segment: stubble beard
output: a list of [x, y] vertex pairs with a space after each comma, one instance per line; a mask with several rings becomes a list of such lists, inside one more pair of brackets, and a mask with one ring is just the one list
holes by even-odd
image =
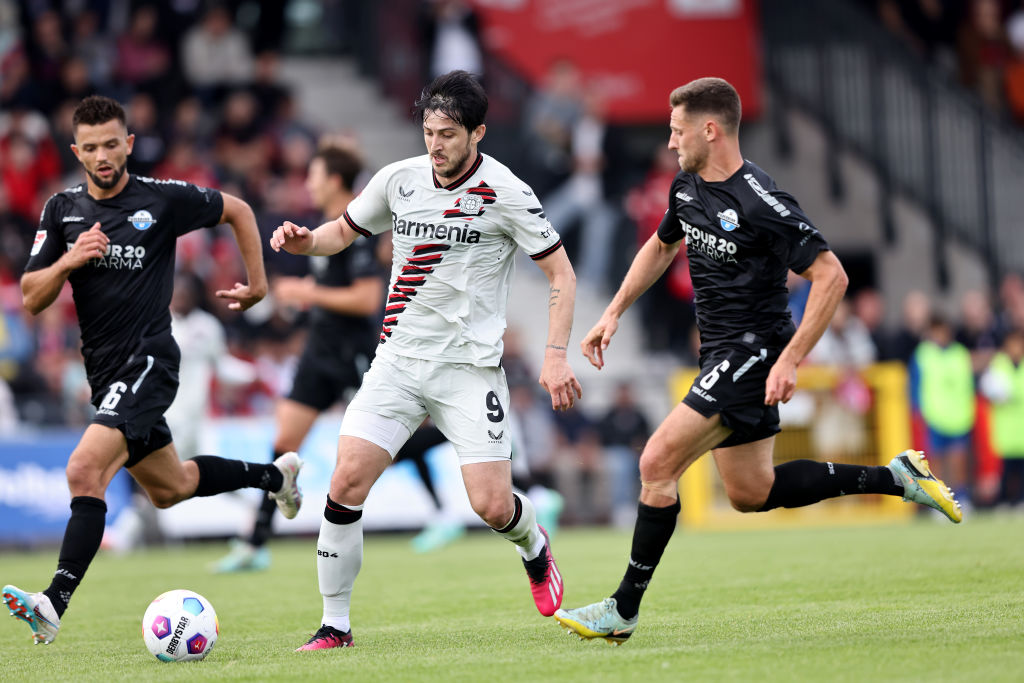
[[98, 175], [90, 172], [86, 172], [94, 184], [98, 187], [105, 190], [114, 188], [122, 177], [126, 169], [126, 163], [118, 167], [114, 167], [113, 172], [109, 179], [104, 179]]

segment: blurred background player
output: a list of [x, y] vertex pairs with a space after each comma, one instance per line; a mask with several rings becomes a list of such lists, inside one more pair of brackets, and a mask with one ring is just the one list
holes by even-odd
[[955, 339], [953, 327], [943, 315], [932, 314], [925, 337], [916, 348], [908, 367], [912, 406], [917, 407], [926, 428], [931, 465], [937, 477], [945, 481], [963, 505], [969, 505], [969, 465], [971, 442], [971, 431], [975, 425], [976, 409], [974, 379], [971, 355], [968, 349]]
[[1006, 334], [1000, 349], [994, 356], [981, 379], [980, 388], [992, 404], [992, 427], [994, 447], [1002, 462], [1002, 471], [998, 502], [1014, 507], [1024, 504], [1024, 424], [1024, 330], [1012, 327]]

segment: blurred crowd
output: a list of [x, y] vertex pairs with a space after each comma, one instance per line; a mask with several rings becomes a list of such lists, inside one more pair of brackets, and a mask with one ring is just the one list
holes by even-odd
[[[18, 284], [43, 203], [52, 193], [84, 180], [71, 151], [70, 111], [85, 94], [102, 93], [124, 102], [136, 141], [128, 170], [137, 174], [180, 179], [230, 192], [249, 202], [266, 236], [285, 218], [310, 225], [320, 222], [305, 186], [307, 168], [323, 132], [300, 118], [295, 93], [279, 72], [286, 3], [258, 3], [260, 11], [243, 23], [240, 2], [80, 0], [63, 4], [61, 13], [45, 2], [0, 2], [0, 433], [19, 425], [83, 427], [92, 417], [74, 310], [67, 289], [56, 303], [34, 318], [24, 311]], [[952, 454], [938, 463], [962, 490], [982, 503], [999, 501], [999, 470], [978, 464], [979, 443], [992, 452], [998, 428], [986, 428], [982, 441], [970, 435], [1014, 393], [987, 371], [1011, 352], [1015, 332], [1024, 326], [1024, 281], [1010, 275], [994, 299], [979, 291], [965, 295], [959, 314], [946, 319], [950, 340], [933, 331], [943, 320], [929, 298], [917, 291], [906, 296], [901, 316], [887, 315], [880, 292], [862, 287], [844, 305], [809, 362], [851, 369], [850, 380], [837, 389], [838, 423], [863, 413], [870, 398], [856, 380], [856, 370], [876, 361], [897, 360], [912, 367], [917, 445], [931, 451], [930, 439]], [[630, 158], [620, 128], [606, 121], [601, 92], [589, 85], [570, 61], [558, 61], [523, 105], [520, 172], [542, 199], [549, 218], [563, 236], [583, 287], [606, 297], [636, 249], [656, 231], [679, 162], [660, 135], [639, 158]], [[618, 386], [608, 414], [552, 414], [514, 332], [507, 338], [504, 364], [534, 475], [567, 497], [567, 522], [632, 524], [638, 485], [637, 460], [651, 429], [629, 382]], [[209, 301], [209, 294], [245, 277], [230, 235], [202, 229], [179, 240], [177, 267], [190, 290], [190, 307], [208, 311], [224, 329], [226, 359], [212, 360], [210, 414], [271, 416], [274, 399], [288, 389], [302, 345], [306, 312], [273, 297], [241, 315]], [[693, 289], [684, 254], [639, 302], [648, 351], [673, 353], [682, 364], [696, 362]], [[487, 76], [477, 17], [463, 0], [426, 0], [421, 17], [424, 77], [461, 67]], [[1000, 30], [1024, 40], [1024, 15], [993, 0], [881, 2], [885, 22], [929, 53], [959, 46], [957, 35], [938, 32], [958, 11], [996, 4]], [[919, 351], [927, 345], [967, 349], [970, 379], [959, 378], [963, 402], [973, 404], [969, 421], [960, 413], [954, 426], [942, 423], [955, 409], [931, 406], [919, 397], [949, 357]], [[308, 274], [306, 260], [284, 256], [265, 250], [270, 279]], [[797, 278], [792, 283], [792, 310], [799, 319], [807, 283]], [[935, 24], [907, 19], [937, 6], [942, 10]], [[985, 62], [995, 51], [983, 48]]]
[[[270, 231], [286, 216], [296, 220], [316, 219], [303, 181], [320, 133], [298, 117], [295, 95], [279, 74], [279, 55], [284, 29], [284, 3], [260, 3], [259, 12], [240, 29], [240, 2], [187, 2], [160, 3], [95, 0], [57, 4], [0, 0], [0, 244], [0, 380], [18, 410], [14, 417], [31, 424], [83, 424], [89, 419], [88, 390], [81, 364], [75, 315], [67, 288], [57, 303], [35, 318], [21, 312], [19, 280], [44, 202], [53, 193], [84, 180], [71, 149], [71, 112], [84, 95], [105, 94], [124, 103], [135, 142], [128, 170], [139, 175], [179, 179], [239, 195], [254, 208], [261, 229]], [[230, 351], [260, 367], [260, 383], [243, 398], [235, 391], [224, 391], [214, 405], [217, 411], [252, 413], [266, 408], [287, 377], [288, 352], [296, 347], [294, 314], [266, 305], [244, 316], [201, 301], [225, 325]], [[205, 230], [191, 233], [178, 242], [178, 269], [201, 278], [206, 294], [244, 279], [244, 271], [229, 233]], [[303, 260], [278, 259], [268, 250], [269, 272], [305, 275]]]
[[[819, 455], [839, 458], [868, 446], [864, 420], [874, 399], [860, 372], [874, 362], [896, 361], [908, 368], [912, 447], [926, 452], [934, 472], [952, 488], [966, 506], [987, 507], [1003, 503], [1017, 505], [1024, 503], [1024, 443], [1019, 426], [1024, 423], [1024, 278], [1017, 274], [1006, 275], [995, 295], [978, 289], [964, 292], [955, 311], [943, 300], [934, 300], [918, 290], [905, 295], [896, 325], [889, 324], [882, 295], [872, 288], [860, 288], [843, 301], [826, 332], [808, 358], [806, 363], [840, 369], [840, 374], [829, 398], [816, 408], [811, 428]], [[791, 308], [796, 319], [800, 316], [807, 286], [796, 278], [791, 284]]]
[[1019, 124], [1024, 124], [1024, 3], [1019, 0], [860, 0], [861, 4], [876, 14], [884, 26], [900, 37], [916, 52], [976, 93], [991, 110], [1012, 119]]

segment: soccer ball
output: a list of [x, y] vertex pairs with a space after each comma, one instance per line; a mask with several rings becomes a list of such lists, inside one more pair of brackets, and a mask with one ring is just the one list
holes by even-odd
[[195, 661], [203, 659], [213, 647], [219, 634], [219, 623], [215, 612], [209, 601], [197, 593], [187, 590], [179, 589], [166, 592], [154, 599], [147, 609], [142, 621], [143, 639], [148, 650], [160, 660], [165, 662], [178, 661]]

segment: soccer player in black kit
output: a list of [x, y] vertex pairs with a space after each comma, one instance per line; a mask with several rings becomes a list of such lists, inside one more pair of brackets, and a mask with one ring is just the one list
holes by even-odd
[[29, 593], [9, 585], [3, 588], [3, 600], [13, 615], [30, 625], [36, 644], [52, 643], [71, 597], [100, 546], [106, 517], [105, 491], [116, 472], [124, 466], [157, 506], [163, 509], [194, 496], [209, 496], [250, 486], [271, 491], [285, 516], [295, 517], [302, 499], [295, 480], [302, 462], [296, 456], [269, 466], [204, 455], [180, 462], [163, 414], [177, 393], [180, 352], [172, 337], [169, 305], [172, 293], [176, 237], [199, 228], [229, 223], [244, 261], [248, 282], [215, 293], [234, 310], [245, 310], [263, 298], [267, 288], [259, 234], [251, 208], [237, 197], [174, 180], [154, 180], [125, 173], [135, 137], [127, 133], [124, 110], [117, 101], [94, 95], [82, 101], [73, 114], [74, 153], [86, 171], [86, 182], [53, 195], [46, 204], [21, 284], [25, 308], [35, 315], [54, 302], [66, 281], [70, 282], [81, 331], [82, 350], [96, 414], [69, 458], [66, 471], [71, 497], [71, 511], [53, 580], [43, 592]]
[[[798, 365], [825, 331], [849, 281], [841, 264], [792, 196], [778, 189], [770, 176], [740, 155], [738, 137], [741, 109], [739, 96], [731, 85], [720, 78], [701, 78], [672, 91], [669, 148], [678, 152], [681, 170], [670, 188], [669, 207], [656, 234], [640, 249], [611, 303], [581, 343], [583, 353], [599, 370], [621, 314], [665, 271], [685, 241], [694, 288], [700, 341], [700, 371], [683, 401], [665, 419], [648, 442], [640, 458], [641, 492], [629, 561], [623, 580], [611, 597], [582, 608], [557, 610], [555, 620], [582, 638], [602, 638], [615, 645], [629, 639], [637, 625], [640, 601], [675, 527], [679, 511], [678, 480], [690, 464], [710, 449], [733, 507], [742, 512], [766, 511], [779, 507], [800, 507], [839, 495], [873, 493], [893, 495], [940, 510], [955, 523], [962, 520], [960, 507], [947, 487], [932, 475], [922, 454], [908, 449], [885, 466], [857, 466], [798, 459], [773, 467], [774, 435], [779, 432], [778, 403], [788, 401], [795, 391]], [[787, 309], [786, 275], [790, 269], [812, 282], [802, 323], [796, 328]]]

